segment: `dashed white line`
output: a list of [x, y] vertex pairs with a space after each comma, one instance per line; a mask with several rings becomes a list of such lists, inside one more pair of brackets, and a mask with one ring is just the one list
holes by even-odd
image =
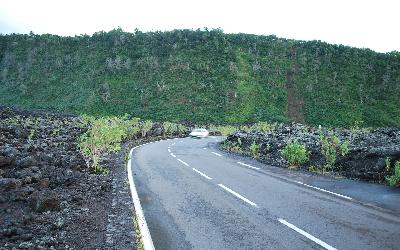
[[253, 169], [259, 170], [260, 168], [252, 166], [251, 165], [240, 162], [236, 162], [239, 164], [247, 167]]
[[215, 152], [210, 152], [213, 154], [221, 157], [222, 155]]
[[180, 159], [176, 159], [186, 166], [190, 167], [188, 166], [190, 165]]
[[208, 149], [204, 147], [203, 149], [205, 150]]
[[209, 180], [213, 179], [195, 168], [191, 168], [200, 175], [204, 177]]
[[172, 153], [170, 153], [171, 156], [175, 158], [177, 158], [175, 157], [177, 156]]
[[171, 153], [171, 151], [168, 147], [168, 152]]
[[326, 249], [331, 250], [335, 250], [337, 249], [331, 246], [319, 239], [306, 232], [283, 219], [280, 219], [279, 217], [278, 221], [287, 226], [297, 232], [301, 234], [311, 240], [318, 244]]
[[306, 184], [299, 181], [297, 181], [297, 183], [311, 188], [316, 189], [320, 191], [332, 194], [346, 199], [351, 200], [352, 200], [352, 198], [347, 196], [343, 195], [333, 192], [320, 188]]
[[218, 186], [219, 186], [230, 193], [241, 199], [251, 205], [255, 207], [258, 207], [257, 204], [249, 200], [241, 195], [230, 189], [222, 184], [218, 184]]

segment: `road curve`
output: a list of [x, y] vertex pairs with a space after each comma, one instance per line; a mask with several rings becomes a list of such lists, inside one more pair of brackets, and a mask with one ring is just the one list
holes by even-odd
[[150, 231], [156, 249], [400, 249], [400, 217], [398, 213], [392, 213], [362, 205], [350, 196], [305, 183], [292, 178], [291, 172], [286, 170], [272, 171], [272, 167], [256, 165], [246, 159], [230, 156], [216, 149], [217, 136], [199, 140], [187, 138], [162, 141], [145, 145], [133, 151], [132, 172]]

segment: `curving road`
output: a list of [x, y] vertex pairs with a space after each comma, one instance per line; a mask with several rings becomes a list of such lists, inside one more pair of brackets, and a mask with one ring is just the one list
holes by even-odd
[[132, 166], [133, 176], [154, 244], [156, 249], [400, 249], [400, 192], [380, 186], [345, 180], [334, 180], [265, 165], [249, 159], [229, 155], [217, 149], [218, 136], [200, 140], [187, 138], [162, 141], [145, 145], [134, 150]]

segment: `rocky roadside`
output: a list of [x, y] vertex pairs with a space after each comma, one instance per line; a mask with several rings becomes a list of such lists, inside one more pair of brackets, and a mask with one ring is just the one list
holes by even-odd
[[133, 216], [131, 200], [127, 183], [126, 169], [123, 151], [107, 155], [103, 160], [110, 170], [109, 175], [100, 175], [92, 174], [87, 167], [85, 161], [78, 148], [78, 138], [86, 130], [77, 116], [54, 114], [43, 112], [34, 112], [14, 108], [0, 107], [0, 249], [135, 249], [135, 238], [132, 220]]
[[[256, 158], [263, 162], [268, 164], [288, 168], [288, 163], [282, 156], [281, 152], [288, 143], [295, 140], [304, 145], [310, 153], [310, 158], [308, 162], [298, 167], [304, 170], [312, 169], [318, 172], [324, 172], [323, 167], [327, 165], [326, 157], [322, 154], [321, 147], [321, 137], [325, 138], [331, 148], [337, 149], [335, 165], [325, 174], [336, 176], [343, 176], [349, 178], [382, 183], [385, 179], [385, 175], [393, 174], [394, 170], [394, 162], [400, 160], [400, 128], [382, 128], [370, 130], [354, 129], [353, 130], [316, 128], [294, 123], [292, 124], [276, 126], [273, 130], [263, 133], [255, 131], [251, 132], [239, 131], [229, 136], [222, 148], [229, 151], [246, 155], [251, 155], [251, 144], [256, 145], [258, 152]], [[339, 154], [339, 147], [347, 142], [345, 155]], [[391, 163], [387, 169], [387, 162]]]

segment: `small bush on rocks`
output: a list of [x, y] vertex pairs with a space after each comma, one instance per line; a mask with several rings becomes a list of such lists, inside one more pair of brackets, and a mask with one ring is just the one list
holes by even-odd
[[254, 140], [253, 142], [250, 146], [250, 153], [253, 158], [258, 158], [259, 156], [259, 150], [260, 152], [261, 145], [257, 144]]
[[113, 118], [101, 118], [97, 119], [93, 118], [85, 118], [90, 120], [91, 127], [89, 128], [87, 132], [82, 135], [80, 139], [80, 147], [84, 155], [90, 157], [91, 161], [91, 167], [96, 171], [99, 167], [99, 159], [102, 153], [119, 150], [120, 148], [120, 143], [125, 136], [126, 136], [126, 132], [123, 127], [122, 124], [123, 119], [115, 117]]
[[296, 167], [307, 162], [309, 159], [309, 153], [306, 149], [305, 146], [297, 141], [293, 141], [289, 143], [288, 143], [282, 151], [282, 156], [289, 162], [289, 166], [292, 167]]
[[321, 152], [322, 154], [325, 158], [326, 164], [326, 168], [330, 169], [334, 169], [333, 168], [336, 162], [337, 158], [338, 155], [345, 156], [348, 154], [349, 150], [349, 141], [341, 142], [339, 138], [335, 135], [331, 134], [327, 136], [321, 136], [320, 139]]
[[163, 135], [165, 136], [170, 135], [168, 136], [179, 135], [186, 133], [187, 131], [187, 127], [181, 124], [174, 123], [170, 122], [165, 122], [162, 124], [163, 128]]
[[400, 185], [400, 161], [396, 161], [395, 163], [394, 170], [395, 168], [394, 174], [390, 176], [386, 176], [386, 180], [389, 186], [393, 187], [398, 186]]
[[238, 130], [236, 127], [228, 125], [224, 126], [218, 126], [213, 125], [209, 126], [209, 131], [212, 132], [220, 132], [223, 136], [227, 136], [231, 134], [232, 134]]
[[98, 118], [90, 117], [83, 117], [84, 121], [91, 127], [80, 137], [80, 148], [84, 155], [90, 157], [91, 161], [90, 165], [96, 173], [106, 174], [109, 172], [98, 164], [100, 157], [103, 153], [120, 150], [121, 148], [120, 143], [125, 139], [138, 133], [141, 129], [147, 132], [148, 127], [150, 127], [147, 122], [144, 122], [145, 125], [139, 123], [139, 118], [128, 119], [128, 115], [121, 117]]
[[142, 137], [145, 137], [147, 133], [151, 130], [153, 126], [153, 122], [151, 120], [147, 120], [143, 122], [142, 122], [140, 126], [141, 133]]

